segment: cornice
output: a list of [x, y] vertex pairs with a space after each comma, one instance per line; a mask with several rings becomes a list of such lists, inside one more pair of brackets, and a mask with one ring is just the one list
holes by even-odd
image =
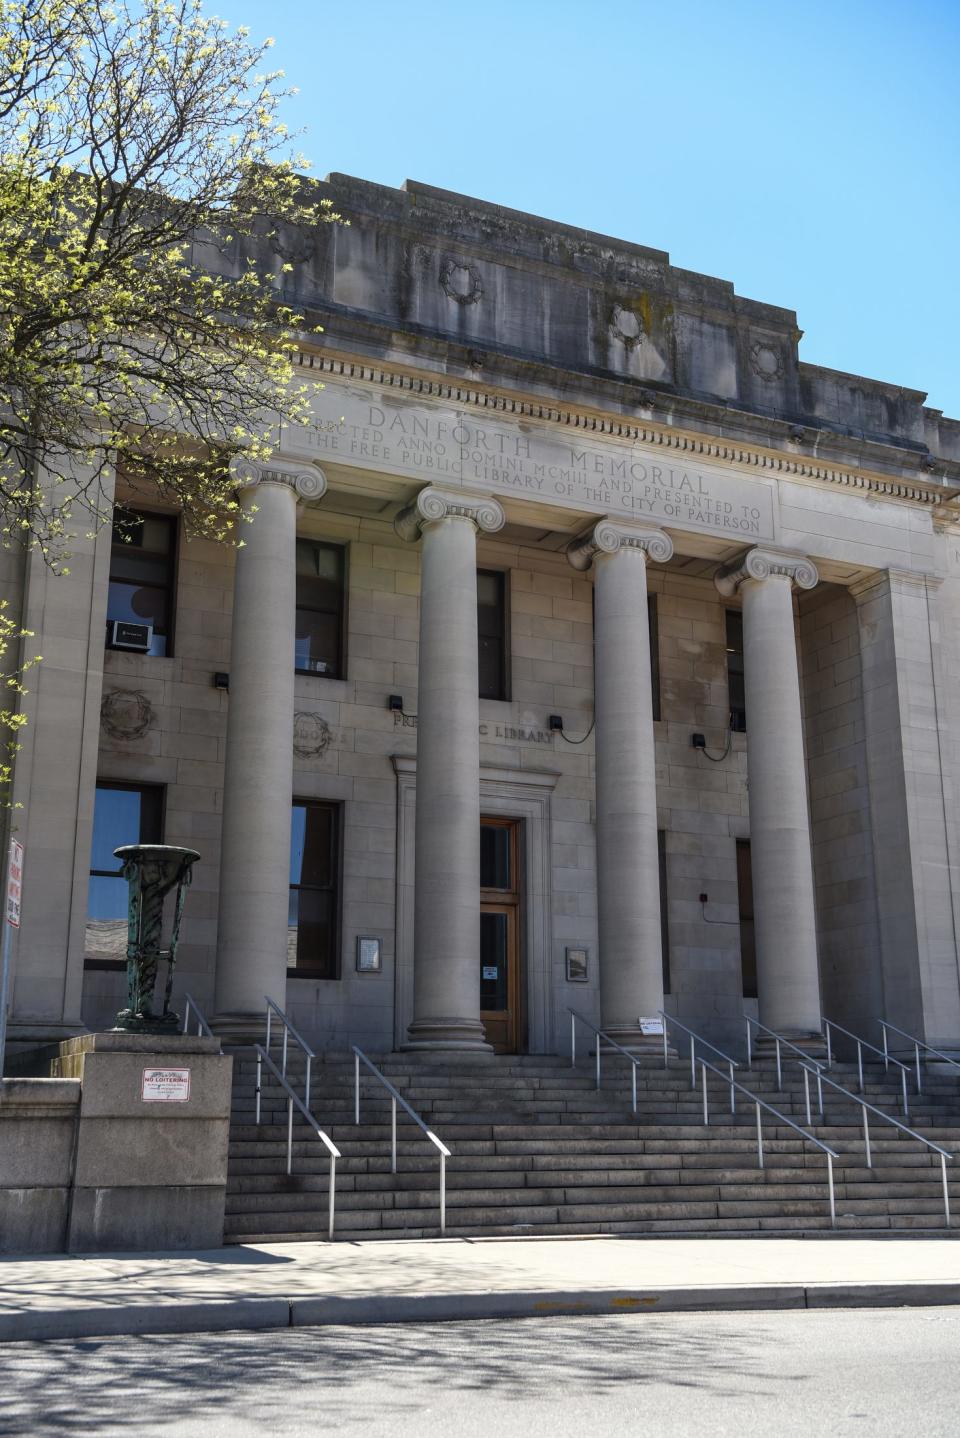
[[549, 403], [534, 396], [503, 393], [485, 386], [426, 375], [397, 366], [333, 353], [302, 350], [296, 359], [299, 367], [331, 378], [370, 383], [408, 394], [441, 400], [468, 409], [526, 419], [608, 439], [643, 444], [709, 460], [718, 460], [771, 476], [798, 479], [868, 492], [933, 507], [941, 507], [960, 495], [960, 488], [945, 492], [944, 485], [927, 484], [922, 480], [907, 480], [849, 467], [695, 434], [641, 420], [624, 418], [581, 406]]

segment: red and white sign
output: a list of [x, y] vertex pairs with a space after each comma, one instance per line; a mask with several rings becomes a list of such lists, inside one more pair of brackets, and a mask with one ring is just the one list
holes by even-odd
[[9, 853], [5, 913], [7, 923], [14, 927], [20, 928], [22, 884], [24, 852], [24, 845], [15, 839], [11, 839]]
[[186, 1103], [190, 1096], [190, 1068], [144, 1068], [142, 1075], [141, 1100], [145, 1102], [164, 1103]]

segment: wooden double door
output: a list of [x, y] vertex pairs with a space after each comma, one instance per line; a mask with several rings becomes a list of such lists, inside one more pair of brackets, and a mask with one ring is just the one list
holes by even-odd
[[481, 1013], [486, 1039], [499, 1054], [521, 1052], [525, 1044], [524, 990], [522, 970], [521, 912], [520, 821], [486, 816], [481, 818], [481, 854], [480, 979]]

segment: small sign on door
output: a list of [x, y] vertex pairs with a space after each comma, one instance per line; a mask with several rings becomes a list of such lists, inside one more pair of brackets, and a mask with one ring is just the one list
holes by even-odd
[[498, 967], [484, 965], [482, 968], [482, 979], [486, 981], [497, 980], [498, 976]]
[[144, 1068], [142, 1076], [141, 1098], [143, 1102], [166, 1103], [184, 1103], [189, 1100], [191, 1072], [189, 1068]]

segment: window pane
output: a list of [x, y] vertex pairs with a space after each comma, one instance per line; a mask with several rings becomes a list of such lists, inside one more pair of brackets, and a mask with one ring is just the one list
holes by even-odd
[[343, 550], [339, 547], [300, 540], [296, 544], [296, 570], [298, 578], [316, 578], [326, 581], [335, 588], [330, 592], [336, 592], [341, 583]]
[[152, 624], [154, 629], [149, 653], [163, 655], [166, 651], [166, 639], [169, 596], [166, 590], [145, 587], [111, 580], [109, 587], [107, 614], [108, 620]]
[[481, 978], [480, 1005], [482, 1012], [503, 1011], [508, 1008], [508, 919], [505, 913], [481, 912]]
[[666, 853], [665, 830], [658, 830], [659, 885], [660, 889], [661, 931], [663, 988], [664, 996], [671, 993], [670, 953]]
[[292, 809], [291, 820], [291, 846], [290, 881], [291, 885], [300, 883], [306, 839], [307, 810], [306, 805], [299, 805], [295, 804]]
[[504, 572], [479, 570], [477, 574], [478, 608], [477, 613], [479, 652], [479, 694], [481, 698], [500, 700], [506, 698], [506, 645], [505, 576]]
[[[91, 869], [119, 872], [120, 864], [112, 852], [119, 846], [141, 842], [141, 792], [135, 789], [115, 789], [98, 786], [96, 791], [91, 860]], [[127, 885], [123, 882], [124, 892]]]
[[650, 593], [648, 597], [648, 617], [651, 670], [652, 700], [652, 718], [657, 721], [661, 719], [658, 613], [656, 594]]
[[749, 840], [738, 840], [736, 844], [742, 987], [743, 997], [758, 997], [753, 900], [751, 850]]
[[510, 891], [513, 887], [511, 872], [511, 831], [508, 827], [489, 824], [481, 824], [480, 838], [481, 842], [481, 863], [480, 884], [482, 888], [491, 888]]
[[296, 616], [295, 669], [335, 676], [339, 673], [341, 622], [339, 616], [310, 610], [298, 610]]
[[332, 888], [335, 878], [335, 856], [334, 829], [335, 811], [330, 807], [317, 804], [307, 807], [304, 851], [302, 856], [300, 884]]
[[120, 961], [126, 958], [128, 898], [128, 885], [125, 879], [90, 876], [88, 890], [88, 914], [85, 939], [85, 955], [90, 957]]
[[503, 648], [501, 640], [480, 636], [478, 643], [479, 681], [479, 698], [498, 700], [503, 698]]
[[726, 646], [728, 689], [728, 700], [730, 712], [730, 728], [736, 732], [746, 732], [742, 614], [738, 611], [728, 610], [725, 615], [726, 623]]
[[334, 978], [336, 970], [334, 947], [335, 917], [335, 895], [327, 890], [302, 889], [290, 891], [288, 930], [288, 967], [308, 970], [319, 977]]
[[317, 804], [295, 804], [292, 810], [290, 883], [294, 885], [333, 887], [336, 881], [336, 828], [337, 810], [331, 805]]

